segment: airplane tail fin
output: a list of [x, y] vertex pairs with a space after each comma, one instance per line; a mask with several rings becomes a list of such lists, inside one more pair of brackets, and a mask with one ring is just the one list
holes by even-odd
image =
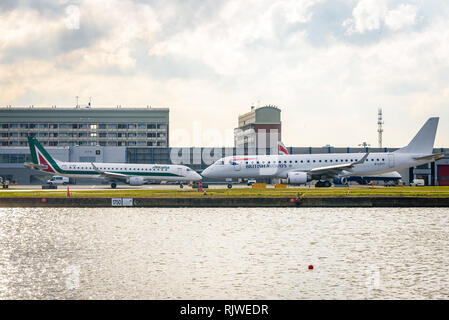
[[35, 137], [28, 136], [28, 142], [31, 155], [32, 163], [31, 168], [51, 173], [57, 173], [61, 171], [59, 165], [59, 161], [55, 160], [45, 149]]
[[400, 149], [394, 152], [402, 153], [421, 154], [431, 155], [433, 151], [433, 147], [437, 129], [439, 120], [439, 117], [431, 117], [427, 121], [407, 146]]
[[283, 143], [280, 141], [278, 141], [278, 154], [283, 154], [287, 155], [290, 154], [290, 153]]

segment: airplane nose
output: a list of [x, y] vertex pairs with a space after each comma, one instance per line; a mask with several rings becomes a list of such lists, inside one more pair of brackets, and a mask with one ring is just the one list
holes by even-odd
[[211, 169], [210, 171], [210, 167], [209, 167], [205, 169], [201, 172], [201, 174], [202, 176], [207, 178], [210, 173]]
[[195, 180], [201, 180], [202, 178], [202, 176], [196, 172], [195, 171], [194, 176]]

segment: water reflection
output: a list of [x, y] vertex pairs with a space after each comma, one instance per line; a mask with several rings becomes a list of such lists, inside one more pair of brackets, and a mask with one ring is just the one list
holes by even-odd
[[[396, 298], [449, 299], [449, 269], [448, 244], [449, 217], [446, 209], [387, 209], [267, 208], [141, 209], [134, 208], [94, 209], [75, 208], [65, 209], [0, 209], [0, 299], [28, 298], [35, 299], [314, 299], [391, 299]], [[309, 264], [316, 266], [312, 272], [306, 268]]]

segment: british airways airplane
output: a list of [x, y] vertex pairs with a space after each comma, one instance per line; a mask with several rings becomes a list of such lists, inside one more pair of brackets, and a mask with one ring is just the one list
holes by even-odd
[[[338, 178], [334, 178], [333, 181], [334, 184], [346, 184], [350, 181], [355, 181], [360, 184], [367, 184], [371, 181], [385, 181], [383, 182], [393, 181], [397, 183], [403, 177], [396, 171], [392, 171], [394, 172], [389, 172], [381, 174], [368, 176], [351, 176]], [[280, 141], [278, 141], [278, 154], [282, 154], [286, 155], [290, 153], [285, 145]]]
[[134, 164], [122, 163], [98, 163], [72, 162], [64, 162], [54, 159], [44, 148], [35, 137], [28, 137], [28, 141], [31, 154], [32, 162], [23, 163], [25, 167], [57, 175], [73, 178], [80, 178], [98, 180], [109, 182], [112, 188], [116, 188], [117, 182], [122, 182], [134, 186], [139, 186], [152, 181], [175, 181], [180, 183], [180, 187], [183, 187], [182, 182], [199, 181], [202, 177], [193, 170], [183, 165]]
[[[368, 176], [382, 174], [420, 165], [438, 160], [444, 157], [445, 153], [433, 154], [433, 147], [439, 119], [437, 116], [428, 119], [420, 130], [407, 146], [393, 152], [381, 153], [342, 153], [312, 154], [290, 155], [292, 154], [234, 156], [221, 158], [202, 172], [202, 177], [213, 178], [280, 178], [287, 179], [288, 184], [304, 184], [310, 181], [317, 181], [315, 187], [331, 187], [331, 179], [352, 176]], [[232, 188], [232, 184], [228, 184], [228, 188]]]

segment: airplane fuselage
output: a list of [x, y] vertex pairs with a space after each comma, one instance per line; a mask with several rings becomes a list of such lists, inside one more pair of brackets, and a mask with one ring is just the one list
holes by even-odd
[[[189, 175], [190, 172], [187, 167], [180, 165], [167, 165], [145, 164], [104, 163], [93, 163], [99, 170], [107, 172], [133, 176], [143, 177], [149, 181], [180, 181], [197, 180], [197, 178]], [[81, 162], [63, 162], [59, 164], [60, 170], [51, 173], [76, 179], [78, 178], [89, 179], [98, 179], [102, 180], [103, 176], [94, 169], [91, 163]], [[47, 170], [41, 170], [43, 171], [50, 172]]]
[[[361, 153], [331, 153], [329, 154], [312, 154], [290, 155], [275, 155], [233, 156], [224, 158], [219, 160], [202, 172], [203, 176], [213, 178], [287, 178], [289, 172], [296, 171], [310, 172], [312, 169], [351, 163], [361, 160], [365, 154]], [[385, 173], [423, 164], [429, 161], [418, 161], [413, 159], [416, 155], [395, 153], [370, 153], [367, 159], [362, 163], [354, 165], [351, 169], [342, 171], [338, 176], [343, 177], [357, 175], [372, 175]]]

